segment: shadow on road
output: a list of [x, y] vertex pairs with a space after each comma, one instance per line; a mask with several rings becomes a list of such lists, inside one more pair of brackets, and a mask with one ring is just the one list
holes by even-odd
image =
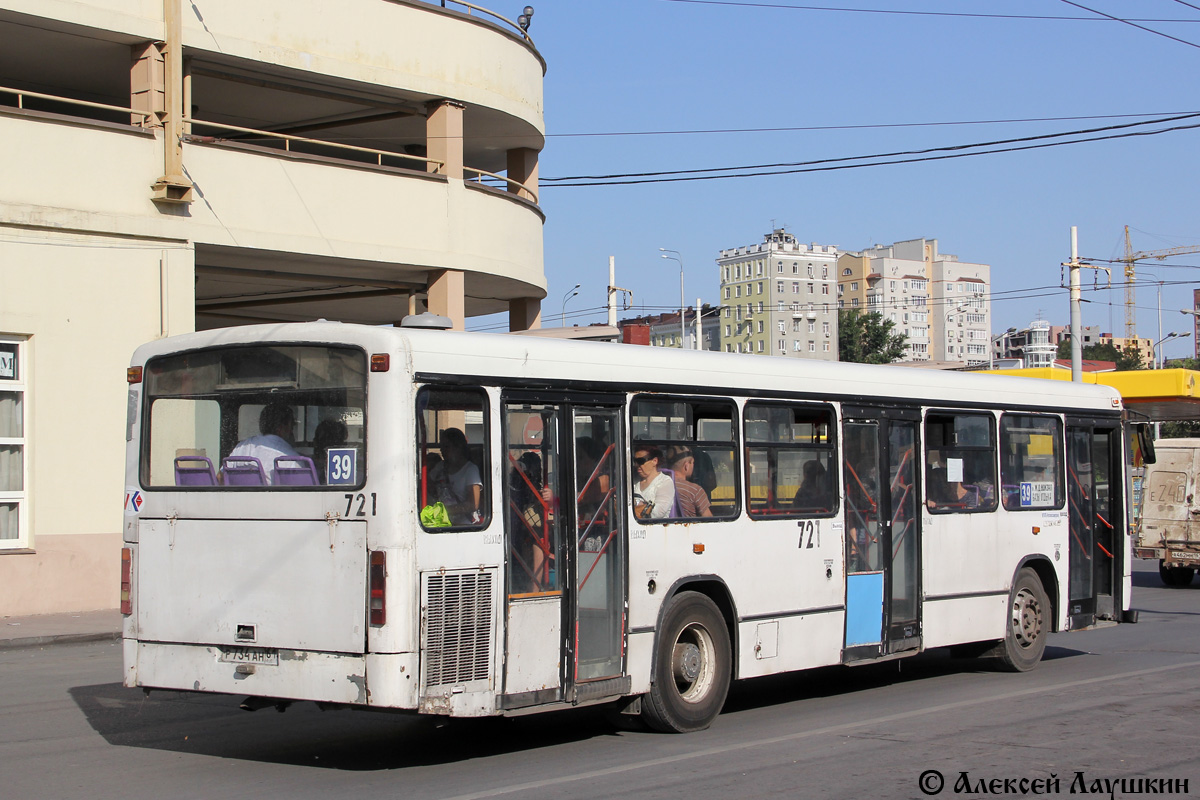
[[[156, 690], [150, 696], [115, 683], [73, 687], [69, 692], [92, 728], [110, 744], [249, 761], [356, 771], [377, 771], [447, 764], [478, 758], [539, 749], [608, 736], [653, 735], [618, 728], [613, 713], [605, 708], [577, 709], [511, 718], [456, 719], [367, 711], [321, 711], [313, 703], [297, 703], [281, 714], [269, 708], [250, 713], [238, 709], [242, 697]], [[724, 711], [730, 713], [807, 700], [873, 690], [889, 686], [956, 675], [995, 671], [990, 659], [953, 658], [946, 650], [935, 650], [911, 658], [856, 667], [837, 666], [741, 681], [732, 686]], [[1048, 660], [1084, 655], [1081, 651], [1049, 645], [1043, 657]]]
[[233, 759], [344, 770], [385, 770], [444, 764], [513, 752], [522, 752], [620, 733], [601, 709], [582, 709], [515, 718], [453, 719], [365, 711], [320, 711], [313, 703], [297, 703], [281, 714], [269, 708], [251, 713], [238, 709], [241, 697], [160, 691], [145, 696], [139, 691], [111, 683], [71, 688], [71, 695], [93, 729], [110, 744]]
[[[997, 671], [996, 661], [986, 658], [958, 658], [951, 655], [948, 649], [936, 649], [913, 657], [852, 667], [832, 666], [796, 673], [788, 673], [744, 680], [732, 685], [724, 712], [736, 712], [778, 704], [876, 690], [884, 687], [960, 674], [992, 673]], [[1047, 646], [1042, 660], [1052, 660], [1087, 655], [1084, 651], [1063, 647]]]

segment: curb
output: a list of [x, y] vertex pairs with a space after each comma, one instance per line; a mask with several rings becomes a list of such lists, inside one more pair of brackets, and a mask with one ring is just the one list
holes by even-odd
[[23, 649], [58, 644], [85, 643], [103, 641], [118, 641], [123, 637], [120, 631], [113, 632], [108, 632], [72, 634], [59, 634], [6, 639], [0, 639], [0, 651], [12, 649]]

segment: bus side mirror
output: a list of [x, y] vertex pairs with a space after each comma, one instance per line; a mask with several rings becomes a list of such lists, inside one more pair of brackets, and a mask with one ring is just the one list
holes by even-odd
[[1143, 463], [1146, 465], [1154, 464], [1156, 460], [1153, 437], [1151, 436], [1150, 425], [1147, 423], [1140, 423], [1136, 425], [1136, 431], [1139, 448], [1142, 454]]

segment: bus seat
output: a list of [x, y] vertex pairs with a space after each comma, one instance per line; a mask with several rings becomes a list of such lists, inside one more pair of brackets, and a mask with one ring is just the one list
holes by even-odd
[[318, 484], [317, 476], [314, 464], [310, 457], [299, 456], [280, 456], [274, 460], [275, 480], [276, 485], [313, 486]]
[[244, 456], [231, 456], [223, 459], [221, 467], [225, 484], [231, 486], [259, 486], [266, 485], [267, 481], [260, 460], [254, 457]]
[[203, 456], [179, 456], [174, 459], [175, 482], [177, 486], [213, 486], [217, 484], [216, 477], [211, 460]]

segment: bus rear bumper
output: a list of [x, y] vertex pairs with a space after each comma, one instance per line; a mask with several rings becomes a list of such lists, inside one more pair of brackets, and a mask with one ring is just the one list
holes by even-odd
[[125, 666], [124, 685], [131, 687], [203, 692], [368, 706], [367, 675], [367, 657], [363, 655], [282, 649], [229, 648], [209, 645], [160, 643], [124, 639]]

